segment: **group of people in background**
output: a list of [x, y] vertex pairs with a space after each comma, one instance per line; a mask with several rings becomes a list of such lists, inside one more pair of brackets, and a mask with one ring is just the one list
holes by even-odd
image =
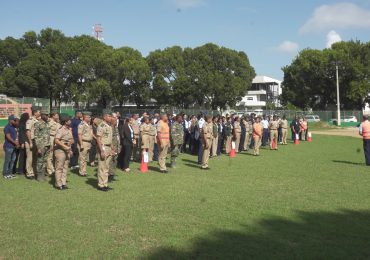
[[209, 170], [209, 158], [216, 157], [224, 154], [229, 155], [233, 149], [236, 153], [252, 150], [254, 156], [259, 156], [261, 146], [268, 146], [273, 150], [278, 150], [278, 144], [286, 145], [289, 129], [293, 140], [298, 136], [302, 140], [306, 140], [308, 124], [304, 118], [300, 119], [296, 117], [289, 125], [285, 115], [281, 118], [277, 115], [260, 117], [254, 114], [240, 116], [236, 114], [221, 116], [213, 116], [201, 114], [189, 116], [183, 113], [177, 115], [156, 113], [151, 115], [147, 113], [130, 115], [123, 118], [120, 113], [109, 110], [104, 110], [101, 117], [94, 117], [88, 112], [76, 111], [74, 118], [55, 112], [49, 113], [37, 107], [33, 107], [31, 115], [24, 113], [19, 119], [12, 115], [8, 119], [9, 123], [4, 129], [5, 138], [4, 147], [5, 157], [3, 171], [4, 178], [9, 179], [15, 178], [17, 173], [25, 175], [27, 179], [40, 181], [45, 180], [49, 176], [54, 176], [56, 189], [63, 190], [68, 189], [67, 182], [67, 174], [69, 169], [76, 172], [82, 177], [87, 177], [87, 165], [98, 167], [97, 174], [98, 190], [105, 191], [110, 190], [108, 183], [114, 180], [117, 167], [125, 172], [130, 172], [130, 162], [135, 161], [139, 162], [143, 160], [147, 163], [158, 161], [160, 173], [168, 173], [166, 162], [168, 155], [170, 159], [170, 168], [176, 168], [176, 159], [182, 153], [197, 155], [197, 160], [202, 170]]

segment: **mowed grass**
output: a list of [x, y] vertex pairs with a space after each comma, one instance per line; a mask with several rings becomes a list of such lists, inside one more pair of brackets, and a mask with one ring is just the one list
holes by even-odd
[[[107, 193], [97, 191], [94, 170], [90, 169], [88, 178], [82, 178], [73, 173], [68, 176], [69, 191], [56, 191], [49, 182], [28, 181], [23, 176], [13, 180], [0, 179], [0, 259], [207, 259], [244, 259], [248, 258], [281, 259], [314, 258], [327, 259], [370, 258], [370, 168], [365, 166], [361, 139], [323, 136], [315, 136], [312, 143], [303, 142], [299, 145], [279, 146], [279, 151], [262, 150], [260, 158], [240, 153], [233, 159], [224, 156], [210, 160], [211, 171], [201, 171], [196, 163], [196, 157], [182, 154], [178, 162], [178, 167], [167, 176], [154, 171], [144, 174], [139, 173], [137, 164], [132, 165], [134, 173], [126, 174], [119, 171], [117, 181], [111, 184], [113, 190]], [[158, 166], [153, 163], [152, 169]]]

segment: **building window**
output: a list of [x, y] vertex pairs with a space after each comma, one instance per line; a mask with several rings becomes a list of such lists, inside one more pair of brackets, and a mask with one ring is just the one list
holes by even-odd
[[253, 101], [253, 97], [247, 97], [248, 102], [249, 101]]

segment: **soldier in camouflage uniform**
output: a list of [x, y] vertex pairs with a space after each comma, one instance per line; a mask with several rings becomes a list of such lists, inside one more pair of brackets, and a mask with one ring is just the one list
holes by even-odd
[[118, 155], [119, 154], [121, 149], [120, 144], [120, 139], [119, 130], [117, 124], [117, 114], [113, 112], [111, 120], [112, 134], [112, 144], [111, 148], [112, 158], [110, 162], [109, 168], [109, 172], [108, 181], [110, 182], [114, 181], [114, 177], [116, 172]]
[[37, 121], [34, 126], [34, 139], [36, 147], [37, 153], [37, 167], [36, 165], [37, 173], [37, 179], [38, 181], [45, 180], [45, 175], [47, 175], [46, 167], [47, 163], [47, 158], [50, 151], [50, 128], [47, 122], [48, 122], [48, 112], [44, 111], [42, 111], [41, 116], [41, 120]]
[[182, 123], [182, 116], [178, 114], [175, 118], [175, 122], [172, 124], [171, 129], [171, 148], [172, 146], [171, 153], [171, 167], [174, 168], [176, 167], [176, 157], [178, 157], [182, 144], [183, 146], [184, 136], [184, 131]]

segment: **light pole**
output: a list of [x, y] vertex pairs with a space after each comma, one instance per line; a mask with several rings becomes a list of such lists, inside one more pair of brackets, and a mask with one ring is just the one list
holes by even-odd
[[336, 64], [336, 79], [337, 95], [337, 125], [340, 126], [341, 124], [340, 108], [340, 104], [339, 87], [339, 79], [338, 64]]

